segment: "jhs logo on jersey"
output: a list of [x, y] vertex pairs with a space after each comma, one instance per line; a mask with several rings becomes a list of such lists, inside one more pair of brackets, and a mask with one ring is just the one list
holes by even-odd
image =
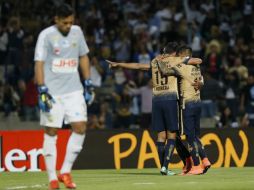
[[52, 63], [52, 71], [56, 73], [70, 73], [77, 72], [78, 64], [78, 60], [74, 58], [70, 58], [72, 59], [54, 59]]
[[60, 60], [58, 62], [54, 62], [54, 66], [59, 67], [75, 67], [77, 64], [77, 60], [75, 59], [64, 59]]

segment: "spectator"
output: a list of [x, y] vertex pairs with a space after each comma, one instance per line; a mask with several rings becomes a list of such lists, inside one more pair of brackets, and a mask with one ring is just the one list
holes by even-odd
[[21, 58], [21, 51], [23, 47], [23, 43], [24, 33], [23, 29], [21, 28], [20, 19], [16, 17], [11, 17], [13, 18], [10, 18], [8, 25], [9, 47], [9, 51], [7, 57], [7, 64], [9, 65], [13, 65], [14, 67], [14, 75], [17, 76], [19, 75], [20, 69], [20, 65], [19, 65]]
[[149, 129], [151, 125], [152, 114], [152, 79], [150, 79], [145, 86], [143, 86], [139, 88], [132, 88], [136, 86], [132, 86], [130, 90], [130, 94], [135, 95], [140, 95], [141, 97], [141, 116], [140, 127], [143, 129]]
[[138, 52], [134, 55], [134, 61], [140, 63], [145, 63], [149, 64], [154, 57], [153, 53], [148, 51], [147, 46], [146, 48], [145, 44], [139, 44], [139, 48]]
[[202, 112], [201, 117], [209, 117], [213, 118], [215, 115], [217, 111], [217, 104], [216, 99], [221, 98], [222, 94], [221, 88], [220, 87], [218, 81], [212, 78], [209, 72], [204, 72], [204, 80], [205, 84], [201, 89], [202, 110]]
[[213, 40], [208, 44], [207, 51], [208, 53], [205, 59], [206, 69], [214, 78], [218, 80], [220, 75], [220, 68], [222, 63], [222, 59], [220, 51], [221, 51], [221, 47], [218, 41], [214, 40]]
[[9, 116], [11, 112], [17, 112], [19, 108], [20, 102], [20, 98], [16, 92], [10, 84], [4, 84], [3, 89], [3, 100], [2, 105], [4, 113], [4, 116], [7, 117]]
[[92, 114], [88, 116], [87, 128], [90, 129], [103, 129], [104, 126], [101, 125], [99, 121], [98, 116], [94, 114]]
[[118, 94], [114, 93], [112, 94], [116, 101], [116, 119], [115, 123], [114, 128], [129, 128], [129, 127], [131, 123], [131, 114], [130, 110], [131, 102], [131, 97], [128, 93], [128, 88], [125, 86], [123, 90], [122, 94]]
[[159, 29], [160, 33], [160, 41], [164, 43], [168, 41], [169, 36], [169, 32], [172, 26], [172, 21], [171, 23], [172, 17], [172, 11], [169, 2], [162, 4], [160, 4], [160, 8], [156, 13], [156, 18], [157, 16], [160, 20], [159, 19], [160, 27]]
[[252, 73], [248, 78], [248, 82], [244, 89], [242, 90], [240, 106], [240, 110], [244, 113], [244, 118], [243, 116], [242, 124], [243, 126], [247, 126], [254, 127], [254, 76]]
[[1, 22], [0, 24], [0, 65], [3, 65], [5, 62], [5, 60], [7, 52], [8, 38], [8, 34], [5, 29], [3, 25], [2, 24]]
[[235, 128], [239, 127], [239, 125], [236, 119], [237, 118], [233, 116], [231, 111], [229, 107], [225, 106], [222, 106], [221, 111], [220, 109], [221, 116], [220, 114], [220, 119], [218, 123], [215, 125], [219, 128]]
[[113, 118], [111, 109], [108, 103], [109, 102], [103, 102], [100, 106], [100, 112], [98, 116], [98, 121], [101, 126], [101, 128], [104, 128], [109, 129], [113, 128]]
[[119, 37], [119, 39], [117, 39], [114, 43], [114, 48], [116, 61], [120, 61], [127, 62], [130, 58], [130, 51], [131, 53], [130, 47], [131, 49], [131, 44], [130, 40], [129, 40], [126, 32], [122, 31]]
[[239, 88], [241, 89], [246, 85], [248, 76], [248, 69], [243, 65], [242, 64], [242, 59], [239, 57], [238, 56], [235, 60], [234, 65], [233, 67], [228, 68], [228, 74], [236, 73], [234, 74], [236, 74], [238, 79], [239, 79]]
[[29, 80], [25, 87], [24, 92], [22, 99], [21, 99], [24, 112], [23, 117], [24, 120], [27, 121], [38, 121], [39, 119], [39, 111], [37, 106], [38, 102], [38, 96], [37, 87], [33, 78]]

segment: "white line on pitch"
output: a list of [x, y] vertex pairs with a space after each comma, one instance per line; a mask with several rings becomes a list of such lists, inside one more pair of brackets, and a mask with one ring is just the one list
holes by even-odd
[[5, 189], [8, 190], [14, 190], [21, 189], [34, 188], [38, 188], [45, 187], [45, 185], [41, 185], [37, 184], [38, 185], [27, 186], [23, 186], [9, 187]]
[[139, 183], [133, 183], [133, 185], [153, 185], [157, 183], [149, 182], [141, 182]]

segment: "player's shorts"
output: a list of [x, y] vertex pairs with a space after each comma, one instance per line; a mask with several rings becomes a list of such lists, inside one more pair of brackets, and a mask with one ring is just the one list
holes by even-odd
[[183, 111], [183, 119], [184, 131], [185, 135], [188, 135], [193, 137], [201, 135], [200, 134], [200, 126], [201, 108], [201, 102], [189, 102], [185, 104], [185, 108]]
[[54, 101], [52, 109], [48, 112], [40, 112], [40, 125], [50, 127], [62, 128], [63, 122], [66, 124], [70, 123], [75, 122], [87, 121], [87, 108], [83, 95], [83, 91], [77, 91], [63, 95], [53, 96]]
[[178, 105], [177, 100], [168, 100], [154, 101], [153, 99], [152, 106], [152, 130], [159, 132], [164, 131], [168, 131], [173, 132], [178, 130]]

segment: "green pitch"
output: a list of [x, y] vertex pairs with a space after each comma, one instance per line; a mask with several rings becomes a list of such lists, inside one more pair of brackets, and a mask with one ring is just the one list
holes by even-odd
[[[79, 170], [73, 171], [73, 177], [79, 190], [152, 190], [150, 189], [159, 190], [217, 190], [254, 190], [254, 167], [252, 168], [230, 168], [210, 169], [207, 174], [198, 176], [161, 176], [158, 169], [147, 169], [139, 170], [133, 169], [111, 170]], [[45, 172], [35, 173], [28, 172], [22, 173], [15, 173], [5, 172], [0, 174], [0, 190], [13, 190], [17, 189], [22, 190], [38, 190], [47, 189], [47, 176]], [[63, 185], [61, 183], [61, 189], [65, 189]], [[176, 172], [180, 172], [180, 170], [175, 170]]]

